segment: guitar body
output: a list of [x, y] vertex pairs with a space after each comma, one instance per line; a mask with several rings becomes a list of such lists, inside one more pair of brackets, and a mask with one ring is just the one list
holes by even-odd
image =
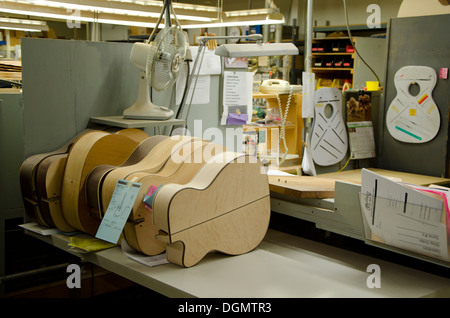
[[63, 232], [71, 232], [76, 230], [64, 219], [61, 208], [61, 190], [64, 171], [68, 153], [54, 155], [44, 159], [39, 166], [36, 173], [37, 183], [37, 190], [40, 201], [40, 207], [42, 214], [48, 216], [56, 227]]
[[178, 135], [169, 137], [155, 145], [147, 155], [138, 162], [131, 165], [119, 167], [110, 171], [105, 177], [103, 181], [101, 193], [102, 210], [101, 213], [105, 214], [118, 180], [120, 179], [127, 180], [128, 176], [134, 173], [142, 172], [145, 173], [157, 173], [166, 163], [174, 152], [185, 144], [191, 142], [192, 137]]
[[335, 164], [341, 161], [344, 157], [347, 151], [348, 145], [348, 137], [342, 114], [342, 93], [336, 88], [322, 87], [315, 92], [315, 114], [314, 123], [312, 131], [311, 144], [311, 151], [314, 162], [319, 165], [323, 166], [327, 166]]
[[94, 167], [102, 164], [119, 165], [125, 161], [139, 144], [142, 141], [149, 136], [145, 132], [135, 129], [124, 129], [119, 133], [111, 134], [100, 131], [95, 131], [82, 136], [72, 147], [67, 158], [62, 185], [62, 193], [61, 200], [63, 215], [67, 222], [74, 228], [94, 236], [100, 224], [101, 219], [101, 215], [91, 215], [89, 206], [86, 200], [85, 191], [85, 182], [89, 173]]
[[57, 150], [50, 152], [33, 155], [24, 160], [20, 168], [19, 175], [21, 193], [23, 200], [25, 212], [32, 222], [34, 222], [42, 226], [49, 227], [54, 227], [55, 225], [51, 217], [49, 212], [46, 208], [47, 204], [41, 201], [40, 196], [41, 190], [38, 191], [38, 184], [42, 184], [37, 179], [37, 175], [38, 169], [43, 162], [49, 160], [54, 156], [67, 155], [70, 148], [77, 139], [91, 130], [85, 130], [78, 134]]
[[159, 254], [165, 250], [166, 246], [165, 242], [155, 239], [160, 230], [153, 223], [153, 217], [152, 208], [146, 205], [143, 201], [151, 186], [158, 187], [169, 183], [184, 184], [188, 183], [198, 172], [205, 164], [206, 160], [226, 150], [224, 146], [197, 139], [192, 139], [192, 142], [185, 144], [175, 154], [173, 153], [162, 169], [158, 172], [154, 174], [140, 172], [129, 175], [126, 180], [135, 180], [135, 182], [141, 183], [141, 188], [131, 212], [129, 219], [124, 228], [124, 236], [130, 246], [142, 253], [148, 255], [155, 255]]
[[104, 164], [94, 167], [89, 173], [86, 179], [86, 200], [90, 207], [92, 214], [101, 215], [101, 211], [103, 211], [101, 196], [103, 182], [106, 177], [106, 175], [114, 169], [128, 166], [136, 164], [142, 160], [157, 144], [169, 136], [157, 135], [148, 137], [148, 138], [141, 142], [124, 163], [118, 166]]
[[225, 151], [203, 165], [191, 181], [185, 184], [170, 183], [163, 186], [157, 191], [153, 199], [153, 221], [156, 227], [160, 229], [160, 234], [156, 237], [167, 244], [166, 249], [167, 258], [170, 262], [186, 267], [194, 266], [209, 252], [216, 251], [232, 255], [237, 255], [249, 252], [257, 246], [265, 236], [270, 221], [270, 202], [268, 177], [262, 164], [254, 157]]
[[437, 79], [436, 72], [432, 68], [425, 66], [405, 66], [397, 71], [394, 78], [394, 83], [397, 91], [397, 95], [391, 103], [386, 114], [386, 124], [389, 132], [393, 138], [402, 142], [411, 143], [424, 143], [433, 139], [439, 131], [440, 125], [440, 116], [439, 111], [432, 97], [432, 92], [436, 84]]

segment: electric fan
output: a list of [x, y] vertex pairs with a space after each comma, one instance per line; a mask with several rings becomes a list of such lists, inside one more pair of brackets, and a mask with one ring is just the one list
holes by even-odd
[[[131, 62], [137, 67], [142, 70], [140, 75], [137, 100], [132, 106], [124, 110], [123, 114], [124, 118], [131, 119], [141, 119], [166, 120], [175, 113], [167, 107], [159, 106], [152, 103], [149, 92], [149, 85], [158, 92], [166, 90], [174, 85], [180, 73], [181, 67], [186, 56], [188, 44], [185, 33], [182, 31], [178, 22], [174, 25], [170, 27], [170, 21], [165, 21], [165, 27], [158, 33], [153, 42], [150, 41], [162, 18], [166, 11], [170, 12], [171, 8], [170, 1], [165, 1], [165, 5], [160, 18], [153, 32], [146, 43], [138, 42], [133, 45], [130, 56]], [[167, 13], [166, 16], [171, 16]]]

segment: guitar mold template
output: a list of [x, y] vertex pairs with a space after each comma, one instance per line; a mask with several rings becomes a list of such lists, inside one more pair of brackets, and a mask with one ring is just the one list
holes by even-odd
[[315, 93], [315, 116], [311, 140], [311, 150], [313, 159], [316, 164], [323, 166], [327, 166], [335, 164], [341, 161], [344, 157], [347, 151], [348, 145], [348, 138], [346, 128], [343, 121], [342, 112], [342, 97], [341, 92], [336, 88], [324, 87], [319, 89]]
[[432, 93], [437, 80], [436, 72], [432, 68], [425, 66], [406, 66], [399, 69], [396, 73], [394, 79], [394, 83], [397, 91], [397, 95], [390, 104], [386, 116], [386, 123], [389, 133], [393, 138], [402, 142], [411, 143], [424, 143], [433, 139], [439, 131], [440, 125], [440, 116], [439, 111], [432, 97]]

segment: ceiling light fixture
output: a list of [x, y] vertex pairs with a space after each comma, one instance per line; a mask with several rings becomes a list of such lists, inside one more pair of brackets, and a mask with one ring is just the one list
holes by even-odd
[[23, 19], [1, 18], [0, 19], [0, 29], [16, 30], [34, 32], [48, 31], [49, 27], [47, 26], [46, 22], [42, 21], [30, 20]]
[[[163, 1], [121, 0], [5, 0], [0, 2], [0, 12], [69, 21], [89, 22], [154, 28], [157, 24], [157, 16], [160, 12]], [[177, 8], [177, 19], [181, 21], [183, 29], [213, 27], [221, 27], [255, 25], [280, 24], [286, 23], [284, 17], [277, 8], [269, 8], [222, 12], [219, 7], [201, 6], [178, 3], [173, 3], [174, 8]], [[157, 26], [163, 28], [164, 24]]]

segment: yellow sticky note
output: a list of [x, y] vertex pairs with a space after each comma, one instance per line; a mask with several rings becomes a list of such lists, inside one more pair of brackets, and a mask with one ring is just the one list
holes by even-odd
[[416, 109], [410, 109], [409, 111], [409, 115], [412, 116], [416, 116]]

